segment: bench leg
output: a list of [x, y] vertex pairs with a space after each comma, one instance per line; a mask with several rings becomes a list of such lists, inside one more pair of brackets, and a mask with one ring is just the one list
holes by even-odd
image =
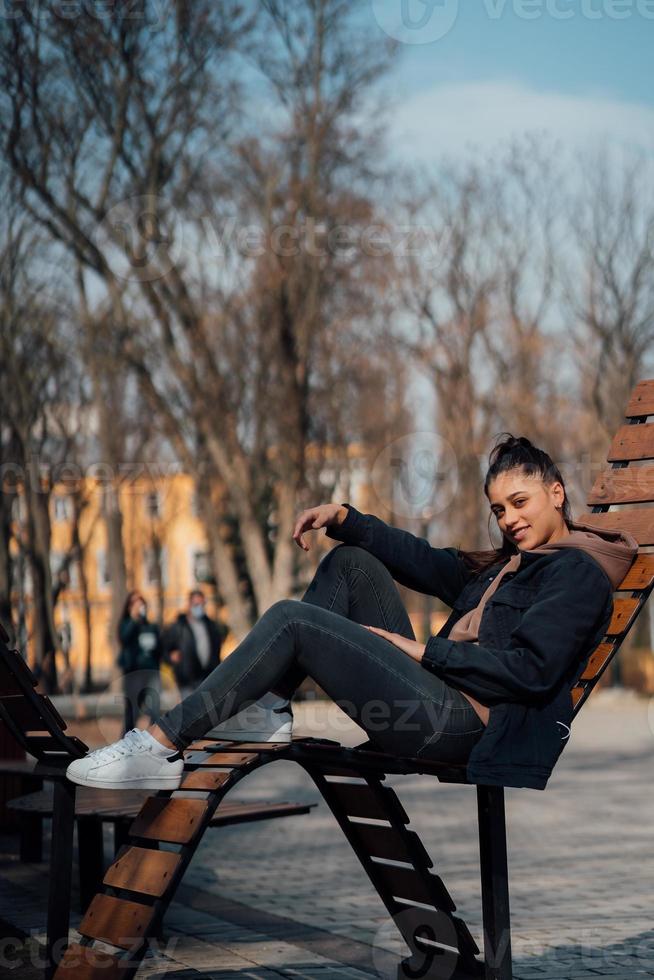
[[21, 814], [19, 834], [19, 853], [21, 862], [40, 863], [43, 859], [42, 845], [43, 829], [43, 819], [40, 815], [26, 812]]
[[51, 850], [50, 855], [50, 876], [48, 904], [46, 959], [45, 980], [51, 980], [68, 940], [72, 868], [72, 854], [75, 811], [75, 785], [65, 779], [57, 779], [54, 785]]
[[114, 860], [118, 855], [120, 848], [128, 844], [129, 840], [129, 828], [134, 819], [130, 817], [125, 819], [116, 820], [114, 824]]
[[504, 787], [479, 785], [477, 789], [482, 902], [486, 980], [511, 980], [512, 974], [507, 854], [504, 797]]
[[[20, 815], [19, 838], [19, 852], [20, 860], [24, 862], [39, 863], [43, 860], [43, 818], [39, 815], [25, 812]], [[37, 792], [43, 789], [43, 779], [29, 775], [21, 778], [21, 795], [25, 795], [31, 792]]]
[[78, 837], [80, 912], [85, 913], [92, 899], [99, 889], [104, 875], [104, 855], [102, 822], [98, 816], [84, 816], [77, 819]]

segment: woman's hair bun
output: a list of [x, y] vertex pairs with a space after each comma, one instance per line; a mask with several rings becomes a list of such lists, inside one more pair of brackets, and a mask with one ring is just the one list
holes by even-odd
[[529, 450], [533, 451], [536, 448], [528, 438], [522, 436], [517, 437], [510, 433], [501, 433], [500, 440], [493, 448], [490, 455], [490, 465], [496, 462], [509, 453], [513, 453], [517, 450]]

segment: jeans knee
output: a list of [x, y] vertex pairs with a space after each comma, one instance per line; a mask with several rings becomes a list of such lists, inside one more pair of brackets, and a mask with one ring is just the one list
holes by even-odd
[[334, 562], [348, 566], [355, 566], [368, 565], [377, 563], [381, 564], [378, 559], [373, 556], [361, 546], [341, 543], [329, 552], [329, 558]]
[[264, 615], [283, 621], [292, 621], [299, 612], [305, 611], [305, 607], [301, 601], [296, 599], [284, 598], [273, 603], [268, 609]]

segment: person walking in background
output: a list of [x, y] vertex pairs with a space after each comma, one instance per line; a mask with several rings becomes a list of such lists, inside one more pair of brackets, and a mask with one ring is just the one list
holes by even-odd
[[181, 696], [185, 697], [195, 689], [220, 663], [220, 651], [228, 630], [224, 624], [209, 617], [206, 612], [206, 601], [204, 593], [199, 589], [194, 589], [189, 593], [187, 611], [179, 614], [175, 622], [164, 630], [162, 642], [164, 660], [171, 664]]
[[154, 723], [160, 715], [160, 693], [161, 689], [159, 667], [162, 651], [159, 627], [147, 619], [147, 604], [140, 591], [135, 590], [128, 593], [118, 627], [118, 636], [120, 647], [117, 663], [123, 673], [123, 689], [125, 700], [124, 727], [125, 733], [135, 727], [136, 720], [141, 712], [147, 714]]

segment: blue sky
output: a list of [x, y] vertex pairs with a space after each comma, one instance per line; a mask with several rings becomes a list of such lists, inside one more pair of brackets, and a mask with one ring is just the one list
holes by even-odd
[[654, 152], [654, 0], [458, 0], [404, 0], [404, 25], [401, 0], [368, 0], [363, 13], [368, 28], [383, 38], [383, 30], [415, 43], [402, 43], [399, 60], [389, 89], [393, 102], [393, 129], [420, 159], [430, 160], [441, 152], [460, 152], [469, 144], [487, 146], [504, 137], [535, 129], [544, 130], [571, 146], [586, 146], [597, 138]]

